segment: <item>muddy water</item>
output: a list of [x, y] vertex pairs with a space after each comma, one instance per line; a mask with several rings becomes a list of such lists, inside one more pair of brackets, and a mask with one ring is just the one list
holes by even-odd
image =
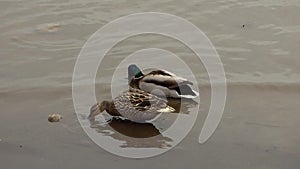
[[[298, 21], [300, 13], [300, 2], [296, 0], [286, 1], [279, 0], [273, 1], [262, 0], [258, 1], [189, 1], [189, 3], [178, 1], [148, 1], [143, 2], [123, 1], [117, 2], [105, 1], [101, 2], [89, 0], [59, 1], [2, 1], [0, 3], [0, 108], [0, 161], [3, 168], [91, 168], [102, 167], [113, 168], [117, 167], [128, 168], [136, 167], [155, 168], [273, 168], [297, 168], [300, 164], [298, 160], [300, 156], [299, 95], [300, 86], [299, 67], [300, 25]], [[182, 59], [192, 70], [196, 78], [201, 96], [200, 108], [196, 123], [185, 139], [173, 149], [162, 155], [148, 159], [138, 160], [127, 159], [113, 155], [100, 148], [87, 137], [80, 126], [74, 111], [72, 96], [72, 74], [76, 59], [86, 40], [98, 29], [110, 21], [124, 15], [147, 11], [165, 12], [185, 18], [201, 29], [210, 39], [215, 46], [223, 62], [228, 84], [228, 92], [225, 110], [221, 123], [211, 139], [203, 145], [198, 144], [198, 138], [210, 104], [210, 92], [209, 81], [205, 69], [193, 53], [178, 41], [156, 35], [148, 35], [132, 37], [116, 45], [106, 56], [97, 73], [96, 90], [98, 98], [110, 98], [110, 80], [115, 70], [125, 57], [138, 50], [146, 48], [161, 48], [172, 52]], [[92, 126], [90, 127], [114, 141], [122, 141], [121, 148], [164, 148], [172, 145], [172, 139], [159, 133], [165, 126], [148, 124], [141, 127], [137, 124], [116, 120], [109, 125], [120, 133], [134, 137], [147, 137], [155, 135], [160, 137], [160, 142], [153, 140], [149, 143], [129, 142], [109, 131], [105, 125]], [[51, 124], [47, 122], [47, 116], [52, 113], [61, 113], [64, 118], [61, 123]], [[119, 89], [126, 87], [126, 75], [117, 79]], [[181, 74], [180, 69], [171, 66], [164, 69]], [[134, 128], [142, 128], [150, 132], [146, 134], [139, 130], [131, 132]], [[182, 74], [185, 78], [193, 78], [187, 74]]]

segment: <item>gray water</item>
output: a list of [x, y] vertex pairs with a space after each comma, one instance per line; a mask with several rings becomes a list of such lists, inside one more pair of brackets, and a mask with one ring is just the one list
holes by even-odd
[[[148, 1], [84, 1], [80, 0], [66, 1], [6, 1], [0, 0], [0, 108], [0, 161], [3, 168], [111, 168], [119, 167], [126, 168], [134, 167], [155, 168], [252, 168], [263, 169], [286, 168], [293, 169], [299, 167], [300, 149], [299, 102], [300, 78], [299, 59], [300, 29], [300, 2], [296, 0], [286, 1], [282, 0], [236, 1]], [[118, 157], [100, 148], [90, 140], [80, 127], [73, 106], [71, 89], [73, 69], [78, 55], [83, 45], [92, 34], [110, 21], [129, 14], [149, 11], [169, 13], [186, 19], [201, 29], [214, 44], [223, 62], [228, 84], [228, 92], [225, 110], [221, 123], [211, 139], [201, 146], [197, 141], [210, 104], [210, 91], [207, 74], [192, 52], [183, 45], [172, 39], [155, 35], [148, 35], [133, 37], [122, 42], [114, 47], [105, 58], [98, 72], [96, 88], [97, 96], [103, 98], [110, 98], [110, 79], [115, 69], [124, 57], [137, 50], [150, 47], [158, 47], [171, 51], [180, 57], [194, 70], [201, 96], [200, 109], [196, 123], [192, 130], [182, 142], [173, 149], [162, 155], [147, 159], [135, 160]], [[61, 113], [64, 117], [61, 123], [52, 124], [47, 122], [47, 116], [52, 113]], [[126, 86], [126, 76], [120, 79], [120, 87]], [[158, 135], [157, 130], [150, 125], [144, 127]], [[175, 67], [167, 67], [169, 71], [180, 73]], [[128, 147], [141, 148], [134, 143], [128, 143]], [[122, 139], [113, 135], [107, 135], [115, 140]], [[121, 127], [125, 124], [116, 122], [116, 127]], [[168, 142], [173, 142], [168, 138], [161, 136]]]

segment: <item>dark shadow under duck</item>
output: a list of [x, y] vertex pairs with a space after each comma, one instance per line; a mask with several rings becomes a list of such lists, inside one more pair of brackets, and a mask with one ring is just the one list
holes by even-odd
[[95, 121], [91, 123], [91, 128], [95, 129], [98, 133], [102, 133], [104, 136], [108, 136], [113, 138], [113, 139], [122, 141], [123, 142], [121, 146], [121, 147], [125, 148], [163, 148], [170, 147], [173, 140], [171, 138], [163, 136], [157, 128], [151, 123], [138, 123], [127, 120], [123, 120], [118, 118], [112, 118], [112, 120], [108, 123], [104, 124], [98, 123], [100, 122]]

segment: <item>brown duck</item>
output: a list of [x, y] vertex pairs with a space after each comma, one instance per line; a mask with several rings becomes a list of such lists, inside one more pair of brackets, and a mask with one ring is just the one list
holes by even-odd
[[160, 113], [169, 112], [174, 112], [175, 109], [167, 105], [167, 100], [163, 99], [139, 89], [130, 88], [128, 91], [124, 92], [120, 95], [111, 101], [106, 101], [106, 100], [97, 103], [91, 107], [90, 112], [89, 119], [94, 120], [96, 115], [97, 115], [104, 111], [113, 116], [120, 116], [124, 117], [129, 120], [136, 122], [143, 123], [147, 121], [151, 120], [158, 116]]

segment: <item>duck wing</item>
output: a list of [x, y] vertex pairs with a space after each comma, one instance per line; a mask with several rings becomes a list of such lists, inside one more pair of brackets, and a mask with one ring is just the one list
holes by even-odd
[[137, 89], [131, 88], [126, 95], [128, 99], [134, 108], [138, 110], [144, 111], [152, 109], [151, 111], [155, 111], [167, 107], [167, 100], [162, 99], [156, 96], [141, 90]]
[[128, 91], [117, 97], [114, 100], [115, 105], [118, 110], [120, 110], [120, 114], [125, 117], [132, 121], [139, 122], [145, 122], [146, 120], [150, 120], [154, 118], [159, 114], [163, 112], [171, 112], [175, 111], [175, 109], [167, 105], [167, 101], [151, 94], [144, 91], [138, 89], [130, 88]]
[[[193, 85], [194, 84], [190, 81], [184, 78], [177, 76], [174, 74], [164, 70], [154, 70], [143, 77], [141, 80], [142, 81], [144, 86], [148, 86], [148, 89], [152, 88], [152, 89], [156, 87], [153, 86], [157, 86], [158, 87], [155, 88], [164, 90], [164, 89], [168, 89], [176, 92], [179, 98], [180, 97], [193, 98], [199, 95], [198, 94], [198, 93], [192, 89], [189, 85]], [[174, 93], [175, 92], [168, 92], [174, 94], [170, 94], [176, 97]]]
[[155, 70], [144, 76], [142, 80], [145, 82], [151, 83], [155, 83], [154, 84], [170, 88], [171, 89], [184, 85], [192, 85], [194, 84], [190, 81], [184, 78], [177, 76], [176, 75], [165, 70]]

